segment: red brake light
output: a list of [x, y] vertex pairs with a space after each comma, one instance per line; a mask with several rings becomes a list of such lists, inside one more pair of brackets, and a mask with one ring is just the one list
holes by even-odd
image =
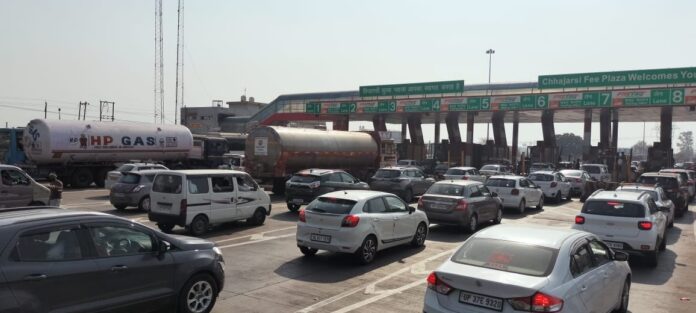
[[511, 195], [519, 195], [519, 189], [514, 188], [514, 189], [511, 190]]
[[585, 218], [583, 216], [579, 216], [579, 215], [575, 217], [575, 224], [584, 224], [585, 222]]
[[186, 216], [187, 212], [187, 201], [186, 199], [182, 199], [180, 203], [180, 216], [182, 217]]
[[653, 225], [653, 223], [649, 221], [640, 221], [642, 222], [638, 222], [638, 228], [642, 230], [651, 230]]
[[360, 220], [359, 216], [355, 215], [346, 215], [342, 221], [341, 226], [342, 227], [356, 227], [358, 224]]
[[441, 294], [447, 295], [447, 294], [451, 292], [453, 288], [446, 284], [438, 278], [435, 272], [431, 272], [427, 278], [428, 288], [432, 289]]
[[468, 180], [468, 176], [462, 176], [461, 179], [464, 180]]
[[424, 205], [423, 202], [423, 197], [420, 197], [418, 200], [417, 207], [418, 209], [422, 209]]
[[306, 217], [305, 210], [303, 209], [299, 211], [299, 221], [302, 222], [306, 222]]
[[551, 188], [553, 188], [557, 186], [558, 185], [557, 182], [552, 182], [550, 185]]
[[455, 209], [455, 210], [460, 211], [466, 211], [468, 207], [468, 203], [466, 200], [462, 199], [463, 200], [459, 200]]
[[563, 306], [563, 300], [540, 292], [536, 292], [532, 297], [525, 297], [509, 299], [508, 301], [512, 307], [516, 310], [536, 312], [557, 312], [561, 310]]

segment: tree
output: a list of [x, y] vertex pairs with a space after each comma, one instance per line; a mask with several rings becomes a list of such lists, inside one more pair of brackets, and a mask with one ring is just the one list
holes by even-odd
[[678, 139], [677, 146], [680, 149], [677, 155], [677, 159], [684, 161], [688, 161], [692, 160], [694, 154], [694, 150], [693, 146], [694, 146], [693, 132], [691, 131], [680, 132]]
[[559, 148], [561, 154], [560, 156], [562, 160], [571, 160], [582, 159], [583, 149], [584, 143], [582, 137], [576, 135], [571, 133], [565, 133], [561, 135], [556, 135], [556, 143]]
[[640, 156], [647, 157], [648, 151], [648, 146], [643, 140], [639, 141], [631, 147], [634, 156]]

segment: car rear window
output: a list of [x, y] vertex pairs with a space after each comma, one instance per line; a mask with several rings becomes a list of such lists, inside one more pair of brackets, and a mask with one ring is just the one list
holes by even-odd
[[133, 165], [127, 164], [125, 164], [116, 169], [116, 171], [123, 172], [127, 172], [132, 171], [135, 166]]
[[528, 178], [533, 181], [549, 182], [554, 180], [552, 175], [544, 174], [530, 174]]
[[426, 194], [438, 195], [457, 196], [464, 196], [466, 190], [465, 186], [460, 185], [452, 184], [437, 183], [432, 185], [426, 192]]
[[482, 238], [471, 238], [452, 256], [451, 261], [458, 263], [463, 264], [532, 276], [544, 277], [549, 275], [553, 268], [556, 260], [557, 250], [552, 248], [524, 244], [511, 241]]
[[290, 180], [291, 182], [302, 183], [310, 183], [321, 180], [319, 176], [311, 175], [293, 175]]
[[588, 173], [597, 174], [601, 172], [599, 167], [595, 166], [583, 166], [582, 169]]
[[621, 202], [619, 201], [595, 200], [593, 201], [588, 201], [584, 204], [581, 212], [587, 214], [608, 216], [623, 217], [640, 218], [645, 217], [645, 208], [641, 204]]
[[467, 173], [467, 171], [466, 170], [458, 169], [450, 169], [445, 173], [448, 175], [466, 175]]
[[648, 184], [652, 185], [659, 184], [665, 189], [671, 189], [678, 188], [678, 183], [676, 178], [670, 177], [648, 176], [642, 176], [638, 179], [638, 183], [644, 184]]
[[346, 214], [350, 213], [350, 212], [357, 202], [352, 200], [334, 198], [326, 197], [320, 197], [314, 201], [310, 203], [306, 209], [308, 211], [320, 213], [341, 214]]
[[140, 182], [140, 180], [141, 176], [139, 174], [131, 173], [126, 173], [124, 176], [123, 174], [119, 180], [120, 183], [132, 184], [136, 184]]
[[482, 167], [481, 170], [489, 170], [494, 171], [498, 170], [498, 167], [494, 165], [486, 165]]
[[401, 175], [401, 171], [399, 170], [389, 170], [381, 169], [377, 171], [374, 176], [376, 178], [396, 178], [400, 176]]
[[181, 176], [168, 174], [160, 174], [156, 176], [155, 181], [152, 188], [153, 191], [163, 193], [180, 194], [182, 190], [182, 180]]
[[515, 180], [498, 178], [491, 178], [493, 179], [488, 179], [486, 182], [486, 186], [493, 187], [501, 187], [514, 188], [515, 186]]

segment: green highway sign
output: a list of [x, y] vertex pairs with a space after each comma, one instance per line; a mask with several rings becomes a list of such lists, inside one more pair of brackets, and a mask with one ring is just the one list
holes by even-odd
[[612, 107], [612, 92], [573, 92], [571, 93], [565, 93], [549, 94], [549, 108], [582, 108], [605, 107]]
[[611, 72], [582, 73], [574, 74], [548, 75], [542, 75], [538, 77], [538, 88], [542, 89], [555, 88], [601, 87], [606, 86], [650, 85], [674, 84], [687, 83], [696, 83], [696, 67], [691, 67], [687, 68], [656, 69], [648, 70], [619, 71]]
[[677, 105], [684, 104], [685, 96], [685, 88], [675, 88], [673, 89], [661, 89], [645, 90], [623, 91], [613, 91], [613, 102], [614, 106], [640, 106], [663, 105]]
[[492, 110], [499, 110], [503, 111], [510, 110], [535, 109], [544, 109], [548, 108], [548, 95], [518, 95], [514, 96], [495, 96], [491, 97], [491, 104]]
[[490, 97], [463, 97], [459, 98], [447, 98], [443, 99], [441, 109], [443, 111], [469, 111], [490, 110]]
[[355, 113], [357, 110], [357, 106], [356, 102], [343, 102], [339, 103], [335, 103], [327, 104], [327, 113], [334, 114], [342, 114]]
[[464, 91], [464, 83], [463, 79], [458, 81], [451, 81], [431, 82], [421, 83], [399, 84], [386, 85], [360, 86], [360, 97], [392, 96], [413, 95], [441, 94], [448, 93], [459, 93]]
[[305, 105], [305, 112], [308, 113], [317, 114], [321, 113], [321, 103], [319, 102], [307, 102]]
[[396, 102], [397, 106], [396, 105], [397, 112], [435, 112], [440, 111], [440, 104], [441, 98], [434, 99], [409, 99], [399, 100]]

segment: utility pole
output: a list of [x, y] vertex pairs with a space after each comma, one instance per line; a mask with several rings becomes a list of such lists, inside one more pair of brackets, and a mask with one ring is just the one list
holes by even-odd
[[82, 115], [82, 120], [86, 120], [86, 114], [87, 106], [90, 104], [87, 102], [80, 102], [79, 105], [79, 107], [77, 119], [80, 120], [80, 115]]
[[[488, 88], [487, 93], [488, 95], [492, 94], [491, 89], [491, 75], [492, 55], [496, 52], [492, 49], [488, 49], [485, 53], [489, 55], [489, 62], [488, 81]], [[490, 123], [487, 123], [487, 135], [486, 140], [488, 143], [489, 137], [489, 133]]]
[[[102, 119], [111, 119], [111, 121], [114, 121], [115, 106], [114, 102], [100, 100], [100, 121], [102, 121]], [[109, 115], [109, 111], [111, 111], [111, 115]], [[109, 108], [109, 105], [111, 105], [111, 108]]]
[[61, 108], [58, 108], [59, 121], [60, 119], [61, 121]]
[[184, 97], [184, 0], [178, 0], [178, 13], [177, 46], [176, 76], [175, 105], [175, 111], [174, 124], [178, 124], [179, 107], [183, 107]]
[[154, 123], [164, 124], [164, 96], [163, 53], [163, 43], [162, 20], [162, 0], [155, 0], [155, 52], [154, 73], [155, 71], [154, 80], [154, 109], [153, 113]]
[[44, 119], [47, 119], [47, 101], [45, 101], [44, 112]]

